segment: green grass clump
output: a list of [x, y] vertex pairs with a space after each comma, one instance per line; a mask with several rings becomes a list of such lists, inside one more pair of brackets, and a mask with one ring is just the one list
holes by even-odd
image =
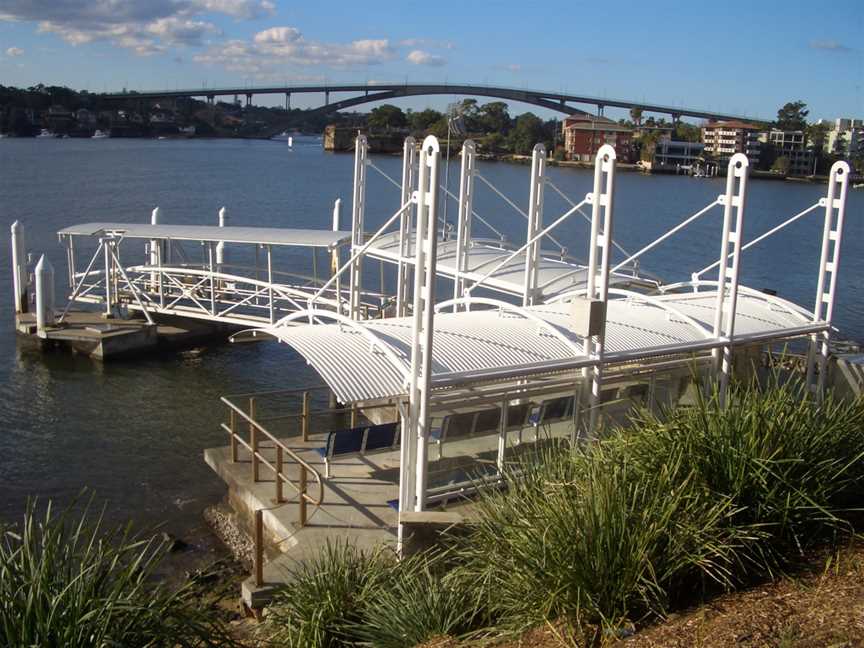
[[223, 627], [205, 610], [200, 610], [191, 583], [173, 590], [156, 582], [154, 572], [167, 551], [165, 544], [155, 539], [135, 539], [128, 528], [109, 530], [103, 528], [101, 517], [90, 523], [89, 506], [78, 517], [69, 510], [55, 514], [49, 502], [42, 514], [37, 513], [36, 502], [30, 501], [21, 527], [6, 526], [0, 529], [0, 646], [54, 646], [63, 648], [122, 646], [126, 648], [166, 646], [170, 647], [217, 646], [235, 645]]
[[393, 556], [382, 550], [366, 552], [344, 542], [332, 543], [327, 542], [312, 559], [298, 563], [289, 576], [289, 585], [276, 594], [270, 607], [263, 632], [274, 645], [290, 648], [328, 648], [350, 644], [357, 626], [361, 622], [366, 597], [372, 592], [378, 591], [394, 561]]
[[421, 554], [402, 561], [393, 567], [385, 580], [378, 583], [376, 588], [368, 593], [365, 603], [361, 622], [355, 628], [353, 634], [360, 643], [378, 648], [412, 648], [433, 638], [445, 636], [460, 637], [472, 628], [477, 614], [477, 601], [473, 599], [471, 589], [457, 587], [443, 578], [446, 567], [441, 557]]
[[810, 545], [849, 528], [850, 505], [864, 496], [864, 404], [811, 400], [799, 383], [792, 382], [760, 390], [752, 386], [733, 389], [725, 409], [715, 397], [700, 399], [694, 408], [680, 408], [661, 418], [643, 414], [631, 430], [616, 430], [603, 440], [575, 450], [557, 448], [517, 465], [507, 493], [486, 493], [480, 498], [480, 519], [458, 550], [465, 560], [452, 576], [465, 586], [480, 587], [492, 625], [501, 632], [517, 632], [545, 622], [570, 622], [574, 628], [618, 626], [621, 622], [664, 613], [671, 601], [685, 599], [707, 588], [728, 588], [786, 565]]

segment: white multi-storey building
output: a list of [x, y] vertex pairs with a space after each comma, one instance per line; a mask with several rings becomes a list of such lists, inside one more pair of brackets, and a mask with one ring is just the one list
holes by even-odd
[[759, 161], [761, 146], [759, 139], [760, 129], [758, 125], [739, 121], [719, 121], [709, 123], [702, 127], [702, 137], [705, 154], [721, 160], [726, 160], [736, 153], [745, 153], [754, 165]]

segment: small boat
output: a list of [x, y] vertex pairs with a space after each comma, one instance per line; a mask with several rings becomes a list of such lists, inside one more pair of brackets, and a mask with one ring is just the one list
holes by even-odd
[[108, 131], [96, 130], [92, 136], [91, 138], [94, 139], [99, 139], [108, 138], [110, 137], [110, 133]]
[[56, 134], [52, 132], [47, 129], [42, 129], [38, 135], [37, 134], [36, 138], [56, 138], [57, 136]]
[[859, 183], [852, 185], [852, 188], [855, 189], [864, 189], [864, 183]]

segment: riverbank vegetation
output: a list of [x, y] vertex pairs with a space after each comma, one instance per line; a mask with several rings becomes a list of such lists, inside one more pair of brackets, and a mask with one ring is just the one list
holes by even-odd
[[20, 525], [0, 526], [0, 645], [78, 648], [121, 646], [125, 648], [225, 646], [237, 645], [226, 627], [210, 609], [202, 605], [194, 580], [176, 587], [164, 582], [156, 572], [169, 549], [168, 543], [155, 536], [149, 538], [133, 536], [129, 528], [105, 529], [99, 516], [91, 515], [88, 507], [76, 514], [72, 508], [57, 513], [50, 504], [40, 507], [38, 502], [31, 501]]
[[345, 546], [328, 547], [317, 562], [298, 569], [297, 579], [275, 605], [263, 628], [279, 646], [343, 646], [368, 641], [370, 646], [407, 647], [445, 635], [473, 642], [519, 636], [530, 628], [544, 627], [567, 645], [600, 646], [686, 606], [789, 572], [815, 547], [839, 543], [853, 534], [864, 489], [864, 403], [814, 402], [800, 383], [790, 382], [765, 388], [735, 387], [729, 407], [721, 407], [716, 397], [704, 398], [693, 407], [677, 409], [661, 419], [643, 412], [629, 429], [612, 430], [601, 439], [574, 449], [551, 446], [509, 469], [507, 491], [482, 491], [471, 523], [444, 536], [441, 550], [398, 563], [383, 553], [367, 553]]

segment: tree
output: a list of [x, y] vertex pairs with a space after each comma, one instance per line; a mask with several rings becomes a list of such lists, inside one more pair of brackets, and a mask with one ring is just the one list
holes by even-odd
[[631, 120], [635, 126], [639, 127], [641, 124], [643, 114], [643, 110], [638, 107], [634, 107], [630, 109], [630, 116]]
[[502, 102], [491, 102], [483, 105], [479, 108], [478, 114], [478, 118], [480, 130], [485, 133], [490, 133], [497, 132], [505, 135], [510, 129], [512, 121], [508, 111], [508, 107], [506, 103]]
[[422, 111], [410, 113], [408, 117], [409, 126], [412, 132], [420, 132], [424, 133], [429, 130], [432, 125], [441, 120], [442, 114], [435, 110], [428, 108]]
[[672, 136], [673, 140], [679, 141], [696, 142], [701, 141], [701, 129], [695, 125], [684, 122], [678, 122], [675, 126]]
[[407, 120], [405, 114], [399, 107], [389, 104], [384, 104], [373, 109], [370, 113], [367, 122], [370, 128], [386, 130], [404, 128], [407, 124]]
[[780, 130], [791, 131], [805, 130], [807, 123], [806, 118], [810, 111], [806, 109], [806, 103], [801, 100], [787, 103], [778, 110], [775, 126]]
[[508, 138], [511, 149], [514, 153], [522, 155], [530, 154], [535, 144], [543, 140], [543, 124], [542, 120], [531, 112], [520, 115], [516, 120], [515, 125], [511, 131]]

